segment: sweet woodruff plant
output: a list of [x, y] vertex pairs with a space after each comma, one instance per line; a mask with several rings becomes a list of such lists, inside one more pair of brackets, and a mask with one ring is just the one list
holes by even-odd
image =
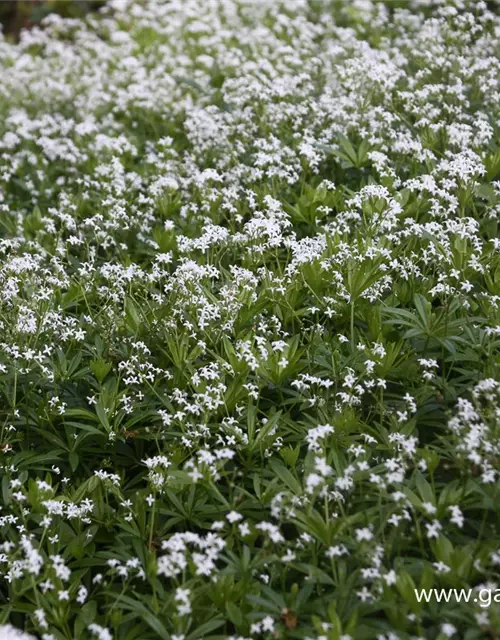
[[500, 20], [498, 3], [477, 1], [273, 0], [113, 0], [85, 17], [66, 19], [50, 14], [39, 27], [21, 32], [19, 42], [0, 41], [0, 637], [51, 640], [277, 640], [281, 638], [320, 640], [498, 639], [500, 602], [417, 601], [415, 589], [497, 589], [500, 565], [500, 137]]

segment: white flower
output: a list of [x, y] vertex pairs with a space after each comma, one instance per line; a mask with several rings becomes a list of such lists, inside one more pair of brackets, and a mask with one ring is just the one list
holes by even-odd
[[88, 593], [88, 591], [84, 585], [80, 585], [76, 599], [76, 600], [78, 604], [83, 604], [85, 601], [87, 597]]
[[226, 516], [227, 520], [231, 523], [234, 523], [242, 519], [243, 517], [241, 514], [235, 511], [230, 511]]
[[449, 507], [450, 512], [451, 510], [452, 515], [450, 519], [457, 527], [462, 528], [464, 523], [464, 517], [460, 508], [456, 505], [453, 505]]
[[270, 616], [266, 616], [266, 617], [262, 619], [261, 624], [263, 633], [264, 632], [273, 632], [274, 630], [274, 621], [272, 617]]
[[422, 506], [427, 513], [431, 515], [435, 514], [437, 511], [436, 507], [431, 503], [427, 502], [423, 502]]
[[431, 523], [426, 523], [427, 533], [427, 537], [430, 539], [437, 538], [439, 537], [439, 533], [442, 529], [443, 528], [439, 521], [435, 520]]
[[457, 633], [457, 630], [455, 626], [449, 623], [445, 623], [441, 625], [441, 632], [446, 636], [450, 638], [456, 633]]
[[33, 636], [15, 628], [9, 624], [5, 625], [0, 625], [0, 636], [1, 640], [35, 640], [37, 639]]
[[286, 554], [280, 558], [281, 562], [285, 563], [294, 561], [296, 558], [296, 554], [295, 554], [290, 550], [292, 549], [287, 549]]
[[373, 539], [373, 534], [370, 528], [366, 527], [364, 528], [356, 529], [355, 532], [356, 540], [359, 542], [365, 541], [369, 541]]
[[111, 633], [105, 628], [95, 623], [93, 623], [88, 626], [88, 629], [92, 635], [96, 636], [100, 640], [113, 640]]
[[190, 614], [192, 610], [191, 605], [189, 598], [190, 594], [191, 593], [189, 589], [183, 589], [179, 587], [175, 592], [175, 600], [177, 604], [177, 611], [180, 616], [185, 616]]
[[397, 576], [394, 570], [390, 570], [383, 576], [384, 580], [388, 586], [395, 584], [397, 580]]
[[444, 574], [449, 572], [450, 571], [451, 571], [450, 567], [443, 562], [441, 561], [437, 561], [439, 562], [434, 562], [433, 565], [435, 568], [437, 573], [439, 574], [444, 573]]

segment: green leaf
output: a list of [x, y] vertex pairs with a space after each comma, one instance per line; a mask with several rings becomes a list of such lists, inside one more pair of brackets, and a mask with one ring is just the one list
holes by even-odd
[[78, 468], [79, 462], [79, 454], [74, 451], [73, 451], [69, 453], [69, 458], [70, 466], [73, 472]]
[[91, 369], [99, 383], [102, 383], [105, 378], [112, 368], [113, 365], [112, 362], [107, 362], [100, 358], [92, 360], [90, 364]]
[[124, 306], [125, 310], [126, 323], [128, 327], [132, 332], [137, 333], [141, 325], [141, 315], [139, 309], [131, 297], [127, 296], [125, 300]]
[[225, 620], [218, 618], [209, 621], [203, 624], [198, 627], [191, 633], [188, 635], [186, 640], [196, 640], [199, 638], [203, 638], [207, 637], [210, 632], [224, 625], [225, 624]]
[[239, 607], [231, 602], [226, 602], [226, 610], [229, 618], [234, 625], [238, 628], [242, 626], [244, 622], [243, 616]]
[[434, 505], [435, 503], [435, 499], [433, 491], [431, 486], [420, 472], [416, 470], [415, 474], [416, 478], [416, 485], [421, 497], [424, 502], [428, 502]]
[[299, 456], [300, 450], [300, 446], [299, 444], [294, 448], [290, 447], [282, 448], [280, 449], [279, 453], [285, 462], [289, 467], [295, 467]]
[[287, 487], [296, 495], [301, 495], [303, 492], [302, 486], [299, 482], [285, 466], [279, 460], [275, 459], [271, 459], [269, 464], [274, 473], [278, 476]]
[[111, 427], [105, 410], [101, 401], [102, 400], [97, 400], [96, 405], [95, 403], [96, 411], [97, 415], [101, 424], [103, 425], [107, 432], [111, 432]]

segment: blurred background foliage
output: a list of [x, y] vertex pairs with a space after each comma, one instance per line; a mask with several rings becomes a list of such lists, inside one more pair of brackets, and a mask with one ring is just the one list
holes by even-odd
[[54, 12], [66, 17], [78, 18], [83, 16], [90, 11], [97, 10], [105, 4], [105, 0], [0, 0], [0, 23], [7, 38], [16, 40], [20, 31], [22, 28], [30, 28], [35, 25], [39, 24], [42, 19], [47, 15]]
[[[97, 10], [105, 4], [107, 0], [0, 0], [0, 24], [7, 39], [17, 40], [21, 29], [34, 27], [47, 15], [53, 11], [65, 17], [78, 18], [83, 16], [90, 11]], [[387, 5], [392, 10], [399, 8], [406, 8], [409, 0], [374, 0]], [[494, 12], [500, 11], [500, 0], [486, 0], [487, 7]], [[432, 0], [426, 9], [438, 7], [444, 0]], [[348, 11], [352, 0], [332, 0], [345, 5]], [[310, 0], [313, 7], [316, 0]], [[325, 0], [319, 0], [320, 4]]]

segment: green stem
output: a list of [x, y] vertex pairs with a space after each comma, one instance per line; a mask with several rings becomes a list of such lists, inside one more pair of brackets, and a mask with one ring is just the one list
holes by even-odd
[[354, 299], [351, 298], [351, 306], [350, 321], [351, 343], [352, 348], [354, 351], [355, 347], [354, 324], [355, 316], [355, 303]]

